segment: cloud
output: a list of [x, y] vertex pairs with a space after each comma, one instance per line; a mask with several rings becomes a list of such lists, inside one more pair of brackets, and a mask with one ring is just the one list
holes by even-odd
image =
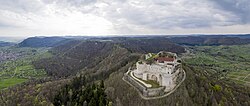
[[243, 24], [245, 24], [250, 23], [250, 1], [248, 0], [212, 0], [219, 6], [218, 8], [236, 15], [240, 18], [241, 21], [239, 21]]
[[6, 10], [14, 12], [21, 13], [34, 12], [32, 13], [38, 12], [43, 9], [44, 9], [42, 2], [41, 2], [38, 0], [0, 0], [0, 9], [2, 10]]
[[104, 17], [114, 23], [116, 28], [119, 29], [124, 30], [123, 28], [129, 29], [133, 26], [132, 28], [138, 27], [142, 29], [142, 30], [147, 29], [160, 29], [164, 30], [176, 28], [198, 28], [218, 26], [225, 26], [237, 24], [239, 18], [235, 15], [229, 12], [220, 10], [214, 6], [214, 2], [203, 0], [203, 3], [199, 0], [191, 0], [193, 1], [187, 0], [168, 1], [160, 0], [136, 0], [138, 1], [131, 0], [127, 0], [122, 2], [111, 1], [107, 2], [108, 6], [102, 8], [105, 12]]
[[[4, 22], [5, 24], [14, 27], [12, 28], [19, 31], [23, 28], [23, 31], [30, 31], [24, 33], [27, 34], [32, 34], [28, 32], [32, 32], [37, 32], [37, 34], [71, 34], [95, 34], [108, 33], [107, 31], [111, 32], [112, 34], [112, 23], [103, 18], [87, 12], [83, 13], [79, 10], [72, 6], [68, 6], [65, 8], [67, 2], [64, 3], [56, 1], [50, 2], [39, 1], [39, 4], [41, 4], [42, 9], [37, 9], [37, 11], [28, 11], [27, 10], [22, 8], [28, 8], [31, 6], [17, 8], [13, 8], [18, 5], [13, 5], [12, 8], [14, 9], [7, 9], [5, 8], [0, 10], [0, 22]], [[24, 2], [28, 4], [24, 5], [24, 6], [28, 5], [32, 5], [28, 3], [30, 2]], [[70, 2], [74, 3], [72, 5], [76, 2]]]
[[[47, 34], [51, 35], [56, 34], [73, 34], [84, 35], [88, 34], [92, 35], [119, 34], [157, 34], [172, 33], [185, 30], [184, 32], [199, 32], [197, 31], [206, 32], [211, 31], [216, 32], [214, 28], [222, 29], [220, 28], [225, 26], [226, 30], [230, 30], [230, 27], [236, 29], [235, 26], [248, 26], [250, 19], [250, 1], [246, 0], [177, 0], [173, 1], [161, 0], [0, 0], [0, 29], [5, 28], [4, 30], [0, 31], [0, 34], [16, 33], [17, 34], [32, 34], [39, 35]], [[222, 30], [218, 30], [219, 33]]]

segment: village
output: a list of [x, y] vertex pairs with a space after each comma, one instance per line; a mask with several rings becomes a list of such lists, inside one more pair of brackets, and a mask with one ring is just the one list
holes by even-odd
[[14, 60], [16, 59], [21, 55], [13, 53], [9, 52], [11, 53], [4, 51], [0, 51], [0, 63], [5, 61], [8, 60]]

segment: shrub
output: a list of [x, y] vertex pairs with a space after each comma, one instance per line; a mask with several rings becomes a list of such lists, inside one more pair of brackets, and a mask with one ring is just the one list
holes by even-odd
[[213, 87], [213, 90], [216, 91], [221, 91], [222, 89], [223, 88], [219, 85], [215, 84]]

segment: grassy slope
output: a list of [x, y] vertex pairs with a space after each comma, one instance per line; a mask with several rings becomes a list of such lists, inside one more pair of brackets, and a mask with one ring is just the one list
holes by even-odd
[[[3, 94], [3, 101], [1, 101], [1, 91], [0, 94], [0, 104], [1, 106], [1, 102], [8, 100], [7, 105], [15, 105], [19, 104], [26, 105], [30, 105], [41, 104], [42, 101], [43, 103], [47, 105], [51, 105], [51, 101], [53, 101], [53, 97], [56, 92], [60, 89], [61, 85], [63, 85], [67, 83], [67, 81], [62, 81], [61, 83], [57, 83], [59, 79], [55, 79], [51, 81], [45, 81], [47, 82], [36, 80], [32, 80], [25, 85], [21, 84], [20, 86], [11, 87], [11, 88], [4, 91]], [[137, 60], [137, 58], [129, 53], [126, 49], [122, 48], [119, 46], [114, 46], [112, 49], [110, 54], [103, 59], [101, 59], [99, 63], [95, 65], [95, 67], [87, 69], [88, 70], [83, 69], [81, 73], [87, 73], [91, 75], [91, 81], [93, 81], [108, 78], [109, 74], [113, 72], [127, 64], [127, 62], [135, 60]], [[39, 84], [47, 87], [42, 87], [45, 89], [39, 89], [35, 86], [39, 86]], [[4, 95], [10, 95], [13, 91], [17, 92], [13, 94], [17, 96], [12, 95], [7, 97]], [[39, 102], [35, 104], [36, 98], [38, 98]], [[26, 96], [25, 98], [21, 98], [19, 97], [24, 97], [22, 96]], [[49, 82], [50, 86], [47, 86]], [[46, 91], [46, 94], [42, 93]], [[27, 90], [31, 89], [31, 91]]]
[[27, 81], [27, 79], [19, 78], [7, 78], [9, 79], [4, 79], [0, 80], [0, 89], [7, 88], [7, 87], [15, 85], [19, 83], [23, 83], [23, 82]]

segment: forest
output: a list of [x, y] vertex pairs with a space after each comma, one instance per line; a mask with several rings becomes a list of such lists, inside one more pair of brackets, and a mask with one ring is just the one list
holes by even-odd
[[100, 84], [90, 83], [92, 84], [87, 84], [88, 80], [85, 76], [80, 75], [79, 77], [75, 77], [70, 84], [67, 84], [64, 86], [62, 88], [55, 96], [54, 101], [53, 99], [53, 104], [57, 106], [65, 105], [70, 106], [74, 105], [96, 106], [112, 106], [112, 102], [111, 102], [107, 99], [107, 95], [105, 93], [104, 83], [102, 79], [99, 83]]
[[[250, 105], [249, 77], [249, 56], [250, 58], [249, 44], [226, 44], [222, 43], [209, 45], [196, 44], [185, 44], [181, 37], [172, 38], [166, 37], [129, 37], [125, 38], [121, 37], [111, 37], [107, 38], [68, 39], [50, 40], [49, 44], [42, 44], [39, 46], [29, 47], [30, 44], [25, 42], [36, 42], [31, 39], [25, 40], [15, 47], [5, 47], [0, 50], [4, 51], [4, 48], [8, 48], [15, 53], [15, 51], [22, 50], [23, 56], [8, 60], [4, 60], [0, 65], [0, 75], [2, 76], [0, 82], [0, 105], [19, 105], [23, 106], [32, 105], [42, 106], [53, 105], [58, 106], [62, 105], [69, 106], [113, 106], [153, 106], [151, 105], [164, 106], [165, 104], [174, 105], [239, 105]], [[182, 58], [182, 66], [185, 70], [187, 74], [187, 78], [179, 88], [171, 95], [160, 99], [152, 100], [145, 100], [140, 97], [135, 89], [122, 80], [124, 73], [145, 53], [162, 51], [160, 50], [175, 52]], [[26, 47], [21, 47], [20, 44], [27, 44]], [[38, 38], [47, 40], [50, 38]], [[224, 36], [219, 38], [225, 40]], [[228, 39], [234, 38], [230, 36]], [[171, 40], [174, 39], [179, 41]]]

